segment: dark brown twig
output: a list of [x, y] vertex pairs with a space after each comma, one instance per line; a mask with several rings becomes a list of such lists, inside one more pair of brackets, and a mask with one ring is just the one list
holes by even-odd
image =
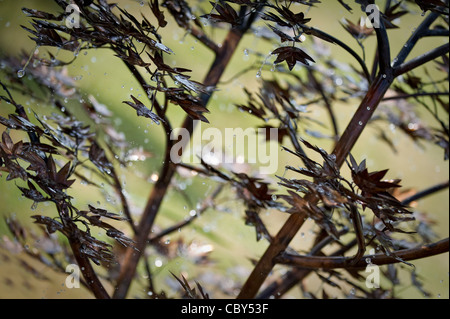
[[[158, 212], [171, 180], [176, 170], [176, 165], [170, 162], [170, 153], [172, 142], [167, 135], [166, 154], [163, 167], [159, 178], [151, 192], [138, 227], [138, 232], [134, 240], [135, 240], [138, 251], [131, 249], [127, 249], [114, 295], [114, 298], [125, 298], [134, 275], [141, 255], [146, 246], [151, 229], [157, 213]], [[224, 71], [243, 36], [249, 28], [257, 13], [256, 11], [241, 28], [234, 28], [230, 30], [222, 46], [218, 52], [203, 82], [206, 87], [215, 87], [219, 81]], [[194, 121], [187, 116], [182, 127], [188, 130], [191, 136], [195, 126]], [[203, 94], [202, 99], [203, 105], [207, 105], [211, 95]]]
[[94, 295], [98, 299], [110, 299], [110, 297], [103, 285], [99, 279], [89, 260], [85, 255], [81, 253], [82, 248], [82, 244], [80, 243], [79, 238], [75, 236], [71, 237], [69, 235], [69, 243], [77, 263], [80, 268], [86, 283], [90, 290]]
[[409, 249], [396, 251], [390, 256], [384, 254], [366, 255], [362, 259], [355, 263], [352, 263], [353, 257], [331, 257], [309, 256], [300, 256], [287, 254], [285, 253], [275, 259], [278, 263], [312, 269], [335, 269], [339, 268], [352, 269], [357, 269], [366, 267], [367, 263], [366, 259], [370, 259], [371, 263], [377, 265], [382, 265], [414, 260], [429, 257], [448, 252], [449, 250], [449, 237], [438, 242]]
[[214, 191], [211, 195], [204, 199], [201, 204], [199, 209], [197, 210], [195, 215], [191, 216], [187, 219], [172, 226], [162, 231], [151, 238], [149, 242], [153, 243], [158, 241], [165, 236], [182, 228], [190, 224], [204, 212], [212, 205], [212, 201], [219, 195], [223, 188], [225, 184], [220, 184]]
[[[299, 282], [305, 278], [313, 269], [294, 268], [285, 274], [282, 280], [278, 280], [267, 287], [259, 294], [257, 298], [264, 299], [274, 296], [279, 299], [282, 296]], [[449, 187], [449, 182], [447, 181], [433, 186], [419, 192], [401, 201], [402, 205], [408, 205], [412, 202], [436, 193]], [[311, 249], [311, 253], [307, 254], [313, 256], [318, 254], [322, 248], [335, 240], [330, 236], [327, 237]], [[355, 239], [330, 255], [328, 256], [341, 256], [346, 252], [351, 249], [357, 244], [357, 240]], [[363, 256], [359, 259], [362, 260]]]
[[[381, 73], [371, 85], [367, 93], [349, 124], [336, 145], [333, 153], [336, 157], [336, 163], [340, 168], [358, 139], [360, 135], [369, 121], [378, 105], [391, 85], [394, 79], [391, 72]], [[299, 213], [290, 216], [276, 236], [274, 237], [272, 242], [255, 267], [243, 287], [238, 298], [243, 299], [254, 298], [263, 283], [275, 264], [274, 258], [286, 249], [292, 239], [300, 229], [303, 224], [306, 217], [306, 213]], [[379, 41], [385, 42], [388, 40], [380, 39], [383, 33], [381, 32], [379, 36]], [[313, 199], [306, 196], [305, 200], [309, 201]], [[382, 56], [389, 56], [383, 52]], [[380, 46], [386, 49], [386, 45]]]
[[404, 94], [393, 96], [383, 98], [382, 102], [383, 101], [399, 100], [411, 98], [420, 97], [426, 97], [445, 96], [449, 96], [449, 92], [418, 92], [420, 93]]
[[440, 191], [449, 188], [449, 180], [445, 182], [441, 183], [428, 188], [417, 193], [403, 200], [402, 203], [404, 205], [408, 205], [413, 202]]
[[439, 57], [448, 53], [450, 49], [449, 42], [428, 52], [411, 60], [400, 65], [394, 69], [394, 75], [397, 77], [425, 64]]

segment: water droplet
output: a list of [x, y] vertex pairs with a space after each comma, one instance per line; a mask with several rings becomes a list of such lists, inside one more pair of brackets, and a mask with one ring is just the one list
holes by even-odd
[[160, 267], [164, 264], [163, 263], [161, 259], [156, 259], [155, 262], [155, 266], [159, 268]]
[[383, 74], [382, 77], [385, 78], [388, 76], [385, 74]]
[[369, 111], [371, 110], [371, 107], [369, 107], [365, 108]]
[[247, 56], [249, 55], [249, 53], [248, 49], [245, 49], [244, 51], [244, 55]]
[[426, 13], [426, 11], [422, 11], [421, 16], [424, 17]]
[[358, 124], [361, 126], [363, 125], [363, 122], [361, 121], [360, 120]]
[[261, 70], [259, 70], [256, 74], [256, 78], [260, 78], [261, 76]]
[[152, 173], [152, 175], [150, 177], [151, 181], [155, 182], [158, 181], [159, 177], [160, 176], [156, 173]]
[[272, 200], [276, 201], [277, 200], [277, 196], [275, 194], [271, 196]]
[[21, 69], [17, 71], [17, 75], [20, 79], [21, 78], [25, 75], [25, 71], [22, 69]]

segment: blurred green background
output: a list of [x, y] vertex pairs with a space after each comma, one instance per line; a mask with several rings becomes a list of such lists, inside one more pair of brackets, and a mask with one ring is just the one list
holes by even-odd
[[[67, 69], [85, 97], [92, 95], [112, 111], [117, 128], [134, 147], [142, 146], [154, 156], [142, 162], [136, 162], [131, 169], [120, 174], [132, 205], [132, 211], [137, 216], [144, 205], [151, 187], [151, 175], [159, 171], [164, 140], [162, 129], [137, 116], [135, 111], [122, 103], [132, 95], [139, 97], [143, 92], [123, 64], [107, 50], [89, 50], [86, 54], [81, 54]], [[258, 258], [268, 245], [262, 240], [256, 244], [254, 228], [244, 225], [242, 204], [237, 203], [227, 187], [221, 199], [220, 209], [209, 210], [196, 221], [193, 226], [169, 238], [173, 242], [182, 235], [185, 241], [195, 240], [205, 245], [212, 244], [214, 249], [210, 256], [216, 263], [211, 266], [185, 266], [182, 259], [164, 260], [161, 267], [155, 268], [161, 287], [171, 286], [164, 277], [170, 277], [169, 271], [176, 273], [183, 271], [192, 276], [203, 273], [242, 280], [251, 269], [250, 258]], [[358, 160], [367, 159], [368, 167], [373, 170], [389, 169], [388, 178], [401, 178], [403, 187], [428, 187], [448, 179], [449, 173], [448, 163], [443, 161], [443, 151], [435, 146], [421, 148], [400, 132], [391, 132], [399, 150], [399, 155], [393, 154], [387, 145], [378, 140], [373, 129], [367, 128], [352, 153]], [[82, 289], [68, 289], [64, 287], [65, 276], [33, 260], [23, 253], [14, 253], [0, 247], [0, 298], [90, 298], [89, 294]], [[209, 105], [211, 112], [207, 117], [212, 127], [250, 127], [261, 124], [248, 115], [237, 111], [233, 104], [245, 102], [241, 86], [257, 88], [259, 84], [256, 73], [262, 61], [250, 53], [258, 50], [267, 55], [273, 47], [248, 35], [240, 45], [222, 79], [226, 82], [242, 69], [255, 65], [254, 69], [234, 80], [220, 86], [220, 91], [215, 93]], [[21, 25], [29, 26], [30, 21], [22, 11], [22, 7], [53, 11], [58, 8], [49, 0], [0, 0], [0, 54], [16, 56], [23, 50], [29, 54], [34, 51], [35, 45]], [[193, 69], [191, 78], [201, 82], [213, 57], [202, 45], [173, 25], [161, 30], [164, 44], [174, 51], [169, 64]], [[186, 192], [189, 202], [181, 192], [172, 191], [166, 199], [156, 222], [158, 227], [163, 228], [181, 220], [207, 195], [212, 193], [216, 186], [213, 182], [203, 178], [185, 179], [178, 177], [177, 185]], [[0, 242], [14, 241], [3, 218], [14, 216], [25, 225], [31, 227], [30, 215], [38, 214], [54, 216], [53, 207], [40, 204], [35, 211], [30, 210], [31, 202], [22, 197], [14, 182], [5, 182], [5, 173], [0, 179]], [[350, 14], [335, 1], [325, 1], [308, 12], [315, 26], [340, 38], [360, 52], [358, 45], [339, 23], [345, 16], [354, 22], [359, 19], [359, 13]], [[425, 283], [424, 288], [432, 293], [432, 298], [448, 298], [448, 254], [414, 262], [418, 273]], [[416, 210], [427, 213], [436, 222], [435, 229], [441, 238], [448, 237], [449, 211], [448, 190], [418, 202]], [[112, 191], [106, 187], [98, 189], [84, 185], [77, 181], [70, 193], [75, 195], [78, 206], [89, 204], [118, 212], [118, 201], [109, 201]], [[419, 14], [401, 20], [401, 29], [390, 31], [393, 55], [398, 52], [406, 39], [423, 18]], [[342, 131], [358, 104], [334, 104]], [[265, 216], [271, 233], [276, 233], [286, 217], [283, 213], [269, 211]], [[410, 278], [405, 277], [398, 296], [418, 299], [423, 297], [411, 284]], [[142, 10], [148, 17], [152, 17], [149, 6], [141, 7], [140, 2], [119, 0], [119, 5], [132, 13]], [[410, 57], [426, 52], [428, 48], [444, 44], [446, 40], [436, 38], [420, 42]], [[17, 100], [31, 109], [49, 114], [44, 105], [34, 105], [26, 97], [16, 94]], [[286, 153], [280, 152], [278, 175], [283, 175], [285, 164], [296, 165]], [[331, 55], [340, 61], [351, 62], [350, 56], [337, 47], [331, 47]], [[184, 113], [173, 107], [169, 110], [173, 126], [177, 127], [184, 117]], [[305, 236], [300, 235], [292, 243], [298, 249], [309, 247], [308, 233], [305, 229]], [[364, 42], [370, 62], [374, 46], [373, 38]], [[0, 102], [0, 114], [4, 116], [13, 111], [9, 105]], [[313, 142], [330, 151], [331, 142], [311, 138]], [[73, 53], [60, 51], [57, 57], [62, 60], [71, 60]], [[213, 30], [213, 38], [220, 42], [225, 31]], [[318, 107], [313, 114], [319, 118], [326, 118], [326, 113]], [[33, 274], [30, 267], [52, 279], [47, 280]], [[135, 295], [142, 293], [142, 287], [137, 284], [133, 286]], [[287, 297], [299, 297], [298, 291], [294, 289]], [[270, 67], [263, 69], [263, 78], [269, 72]], [[21, 136], [11, 131], [12, 140]], [[47, 48], [39, 48], [39, 54], [45, 54]], [[202, 6], [209, 9], [209, 3], [203, 2]], [[149, 257], [152, 262], [161, 257]], [[301, 66], [295, 68], [300, 73]]]

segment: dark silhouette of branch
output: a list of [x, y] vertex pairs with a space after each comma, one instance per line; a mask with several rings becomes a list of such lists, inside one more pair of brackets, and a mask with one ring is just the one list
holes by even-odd
[[[137, 242], [137, 251], [133, 249], [127, 249], [114, 294], [114, 298], [125, 298], [130, 285], [135, 273], [138, 262], [149, 238], [149, 235], [157, 213], [169, 186], [172, 178], [176, 170], [176, 165], [170, 162], [170, 150], [172, 145], [168, 135], [167, 138], [166, 154], [163, 167], [158, 179], [150, 195], [138, 226], [138, 232], [134, 240]], [[224, 71], [243, 36], [250, 27], [257, 14], [256, 10], [241, 27], [231, 29], [216, 56], [203, 82], [206, 87], [215, 87], [219, 81]], [[191, 137], [194, 129], [194, 121], [187, 116], [182, 126], [189, 131]], [[211, 95], [207, 94], [203, 94], [201, 98], [204, 105], [207, 105]]]
[[433, 30], [429, 30], [424, 33], [424, 37], [449, 37], [450, 33], [449, 30], [443, 29], [431, 29]]
[[375, 28], [374, 27], [377, 39], [378, 51], [377, 57], [379, 68], [379, 72], [384, 75], [388, 77], [392, 76], [391, 60], [391, 56], [389, 39], [387, 34], [385, 25], [383, 19], [380, 19], [379, 27]]
[[356, 254], [352, 257], [351, 264], [357, 264], [363, 257], [366, 249], [365, 238], [364, 236], [362, 220], [357, 208], [353, 206], [351, 207], [350, 208], [351, 218], [353, 225], [356, 237], [357, 243], [358, 248]]
[[394, 251], [391, 256], [383, 254], [367, 255], [363, 257], [358, 263], [352, 263], [354, 257], [331, 257], [309, 256], [298, 256], [287, 254], [285, 253], [276, 258], [276, 262], [283, 264], [304, 268], [315, 269], [337, 269], [335, 268], [355, 269], [367, 267], [366, 259], [370, 259], [372, 264], [378, 265], [382, 265], [414, 260], [425, 258], [448, 252], [449, 250], [449, 237], [438, 242], [409, 249]]
[[68, 236], [69, 243], [75, 258], [87, 285], [91, 291], [97, 299], [110, 299], [109, 295], [102, 284], [93, 268], [91, 263], [87, 257], [81, 253], [82, 245], [79, 240], [76, 236]]
[[[295, 267], [283, 275], [282, 279], [273, 282], [266, 287], [257, 297], [257, 299], [267, 299], [273, 297], [277, 298], [281, 298], [286, 293], [310, 274], [310, 273], [315, 270], [303, 268]], [[313, 247], [308, 255], [314, 256], [316, 255], [318, 256], [323, 255], [320, 250], [330, 243], [335, 240], [330, 236], [329, 236]], [[355, 239], [333, 252], [328, 256], [340, 256], [344, 254], [351, 249], [357, 244], [357, 240]]]
[[198, 40], [216, 54], [219, 52], [220, 47], [206, 35], [203, 31], [198, 28], [194, 27], [191, 27], [190, 31], [189, 29], [190, 34]]
[[[380, 102], [391, 85], [394, 79], [386, 64], [383, 70], [375, 80], [371, 85], [367, 93], [349, 124], [336, 145], [333, 153], [336, 157], [336, 163], [340, 168], [358, 139], [374, 112]], [[263, 283], [275, 264], [274, 258], [286, 249], [292, 239], [300, 229], [307, 215], [300, 213], [291, 215], [278, 233], [273, 239], [271, 244], [262, 256], [244, 285], [238, 297], [242, 299], [254, 298]], [[385, 44], [379, 44], [379, 50], [388, 50], [387, 37], [383, 28], [377, 38], [378, 40]], [[389, 58], [389, 53], [383, 52], [382, 54], [384, 59]], [[308, 201], [312, 200], [307, 194], [304, 200]]]
[[301, 25], [303, 29], [313, 34], [317, 34], [320, 37], [326, 38], [329, 41], [339, 46], [346, 51], [352, 56], [354, 57], [361, 67], [364, 74], [369, 83], [371, 82], [371, 76], [366, 64], [364, 60], [350, 47], [342, 41], [335, 37], [327, 33], [316, 28], [307, 26], [305, 25]]
[[449, 188], [449, 180], [445, 182], [441, 183], [428, 188], [417, 193], [403, 200], [402, 203], [404, 205], [408, 205], [412, 202], [416, 201], [430, 195], [445, 189]]
[[394, 74], [396, 77], [406, 73], [435, 59], [439, 57], [448, 53], [450, 48], [448, 43], [447, 43], [428, 52], [411, 60], [400, 65], [394, 69]]
[[378, 76], [372, 84], [363, 100], [351, 120], [336, 146], [333, 152], [336, 156], [338, 165], [341, 166], [343, 163], [358, 139], [360, 135], [369, 121], [378, 105], [391, 85], [393, 80], [383, 74], [379, 74]]
[[[307, 276], [313, 269], [305, 268], [306, 269], [294, 268], [285, 274], [282, 280], [277, 280], [264, 289], [257, 297], [259, 299], [266, 299], [271, 297], [280, 298], [288, 291]], [[448, 181], [433, 186], [419, 192], [401, 201], [402, 205], [408, 205], [412, 202], [423, 198], [445, 189], [449, 187], [449, 182]], [[334, 241], [334, 237], [328, 236], [312, 248], [308, 255], [313, 256], [318, 255], [324, 247]], [[341, 256], [357, 244], [357, 240], [355, 239], [328, 256], [336, 256]], [[363, 260], [363, 256], [360, 260]]]
[[400, 100], [418, 97], [425, 97], [444, 96], [448, 96], [449, 94], [449, 92], [418, 92], [420, 93], [404, 94], [397, 95], [395, 96], [386, 97], [381, 101]]
[[291, 214], [288, 219], [274, 238], [265, 252], [261, 257], [242, 288], [240, 293], [237, 298], [240, 299], [250, 299], [255, 297], [263, 283], [275, 265], [275, 257], [287, 248], [293, 237], [297, 234], [307, 217], [306, 213], [301, 214]]
[[426, 33], [431, 25], [440, 15], [434, 12], [431, 12], [417, 28], [411, 36], [406, 42], [397, 56], [393, 62], [393, 68], [397, 68], [400, 65], [404, 63], [406, 59], [417, 43]]

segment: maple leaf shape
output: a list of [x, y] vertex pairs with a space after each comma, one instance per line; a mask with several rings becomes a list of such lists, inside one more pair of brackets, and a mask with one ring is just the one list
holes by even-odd
[[366, 161], [364, 160], [358, 165], [352, 155], [349, 156], [351, 164], [352, 178], [355, 183], [361, 190], [363, 196], [369, 196], [376, 195], [380, 193], [384, 193], [388, 190], [394, 188], [401, 187], [399, 184], [401, 180], [382, 180], [388, 171], [387, 169], [381, 171], [369, 172], [366, 166]]
[[[408, 11], [404, 10], [399, 10], [401, 3], [400, 1], [399, 3], [389, 8], [382, 17], [383, 18], [384, 18], [385, 25], [389, 28], [397, 28], [399, 27], [395, 25], [391, 22], [393, 21], [408, 13]], [[399, 9], [398, 11], [395, 10]]]
[[308, 65], [308, 60], [314, 62], [316, 62], [311, 57], [302, 50], [298, 48], [294, 47], [280, 47], [273, 51], [271, 55], [278, 55], [275, 61], [274, 62], [275, 64], [282, 63], [284, 60], [288, 64], [289, 70], [292, 70], [298, 61]]
[[360, 40], [364, 39], [373, 34], [375, 29], [371, 28], [367, 28], [364, 23], [364, 25], [359, 24], [355, 24], [350, 21], [347, 19], [343, 20], [346, 22], [340, 24], [345, 28], [345, 30], [351, 34], [355, 39]]
[[18, 186], [18, 187], [22, 192], [23, 196], [24, 196], [27, 198], [31, 199], [35, 202], [41, 202], [46, 200], [46, 199], [36, 188], [32, 182], [28, 180], [28, 190], [27, 188]]
[[158, 0], [153, 0], [155, 1], [150, 2], [150, 6], [153, 13], [157, 19], [158, 21], [159, 26], [163, 28], [164, 27], [167, 25], [167, 21], [165, 19], [164, 13], [160, 10]]
[[69, 188], [76, 180], [68, 180], [71, 174], [71, 165], [70, 167], [71, 162], [67, 162], [59, 171], [57, 171], [55, 162], [51, 154], [47, 161], [47, 168], [48, 180], [44, 181], [51, 187], [44, 189], [48, 194], [47, 190], [49, 190], [51, 194], [55, 190], [60, 190]]
[[239, 17], [236, 11], [228, 4], [223, 1], [219, 1], [218, 3], [210, 2], [213, 7], [217, 12], [219, 14], [211, 14], [203, 15], [200, 17], [205, 18], [211, 20], [215, 22], [223, 22], [228, 23], [234, 26], [238, 25], [239, 21]]
[[131, 96], [132, 100], [133, 98], [134, 103], [128, 101], [124, 101], [122, 102], [129, 105], [136, 110], [138, 116], [142, 116], [148, 118], [149, 118], [154, 122], [159, 125], [161, 120], [162, 120], [158, 115], [154, 113], [149, 109], [140, 101], [132, 95]]
[[282, 16], [277, 16], [276, 14], [269, 12], [262, 15], [261, 19], [274, 22], [280, 26], [289, 27], [293, 27], [297, 25], [303, 25], [309, 22], [311, 19], [305, 17], [303, 12], [293, 13], [288, 7], [282, 6], [281, 8], [277, 8], [277, 12]]
[[200, 120], [206, 123], [209, 123], [205, 116], [202, 115], [202, 113], [209, 113], [209, 110], [203, 106], [201, 100], [198, 98], [186, 93], [168, 92], [167, 96], [170, 102], [174, 104], [178, 105], [187, 113], [189, 117], [195, 120]]
[[424, 12], [429, 10], [435, 12], [448, 15], [449, 11], [448, 4], [446, 5], [443, 1], [439, 0], [415, 0], [415, 2]]
[[305, 17], [303, 12], [298, 13], [294, 13], [286, 7], [282, 5], [282, 7], [279, 11], [285, 19], [289, 22], [291, 26], [299, 25], [308, 23], [311, 19]]

